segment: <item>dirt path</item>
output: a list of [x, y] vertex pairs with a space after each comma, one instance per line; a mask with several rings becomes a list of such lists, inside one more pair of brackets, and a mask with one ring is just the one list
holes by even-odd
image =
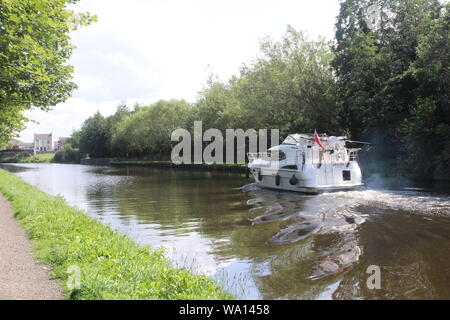
[[49, 276], [48, 267], [38, 264], [33, 256], [32, 246], [23, 229], [18, 224], [10, 208], [8, 203], [0, 192], [0, 300], [15, 300], [19, 299], [36, 300], [46, 300], [63, 299], [64, 297], [58, 285], [57, 280], [51, 280]]

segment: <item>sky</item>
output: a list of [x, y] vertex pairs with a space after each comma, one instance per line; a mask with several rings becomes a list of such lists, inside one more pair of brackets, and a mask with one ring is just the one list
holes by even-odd
[[79, 87], [66, 102], [56, 105], [50, 113], [39, 110], [27, 110], [25, 115], [35, 122], [29, 122], [26, 129], [20, 133], [20, 140], [31, 143], [34, 133], [53, 133], [54, 139], [70, 136], [74, 129], [79, 129], [84, 120], [98, 111], [106, 116], [114, 113], [118, 104], [125, 102], [132, 107], [135, 103], [150, 104], [161, 99], [183, 99], [194, 103], [199, 92], [205, 85], [209, 74], [213, 73], [226, 82], [233, 74], [237, 75], [242, 64], [251, 61], [259, 52], [259, 43], [266, 35], [279, 40], [285, 32], [287, 25], [306, 32], [311, 38], [323, 37], [333, 40], [335, 18], [338, 14], [339, 0], [165, 0], [80, 0], [72, 9], [81, 12], [87, 11], [98, 16], [98, 22], [73, 32], [71, 38], [76, 48], [68, 64], [74, 65], [74, 80]]

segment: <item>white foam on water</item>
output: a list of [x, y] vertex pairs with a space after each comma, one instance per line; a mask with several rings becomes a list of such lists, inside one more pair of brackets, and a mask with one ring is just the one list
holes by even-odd
[[321, 194], [316, 197], [309, 200], [312, 207], [319, 208], [319, 212], [326, 212], [338, 208], [350, 210], [356, 206], [365, 205], [374, 206], [387, 209], [398, 210], [410, 212], [415, 214], [437, 216], [450, 216], [450, 196], [429, 194], [421, 192], [407, 191], [373, 190], [363, 190], [361, 191], [345, 191]]

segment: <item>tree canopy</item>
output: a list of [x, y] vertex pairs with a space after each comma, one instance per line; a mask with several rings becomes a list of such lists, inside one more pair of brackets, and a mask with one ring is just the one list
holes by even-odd
[[77, 0], [0, 0], [0, 145], [5, 143], [16, 133], [22, 129], [26, 120], [22, 112], [33, 107], [47, 110], [59, 103], [65, 101], [76, 87], [75, 83], [71, 81], [72, 77], [73, 67], [66, 64], [72, 53], [73, 47], [70, 43], [69, 33], [79, 26], [88, 24], [96, 18], [86, 14], [75, 14], [72, 10], [68, 9], [68, 5], [77, 2]]
[[[113, 117], [103, 118], [99, 113], [87, 119], [78, 134], [80, 138], [80, 150], [84, 155], [99, 156], [142, 157], [157, 159], [169, 159], [171, 148], [171, 132], [178, 128], [192, 129], [194, 121], [201, 120], [205, 129], [214, 128], [224, 131], [229, 128], [256, 129], [280, 129], [286, 134], [297, 130], [310, 131], [316, 128], [326, 128], [332, 131], [340, 131], [337, 119], [338, 111], [334, 100], [335, 82], [329, 65], [333, 56], [329, 43], [323, 40], [315, 41], [311, 40], [303, 33], [288, 27], [285, 36], [279, 42], [268, 37], [260, 42], [261, 54], [252, 62], [243, 66], [239, 75], [226, 82], [221, 81], [211, 74], [206, 86], [199, 94], [198, 100], [193, 105], [181, 100], [160, 101], [149, 106], [139, 107], [132, 111], [122, 112], [120, 118], [117, 112]], [[100, 154], [93, 149], [102, 150]], [[106, 148], [99, 148], [99, 143]]]
[[[304, 33], [289, 26], [281, 39], [266, 38], [261, 41], [259, 54], [250, 62], [243, 64], [239, 73], [227, 81], [222, 81], [212, 75], [194, 103], [188, 103], [182, 100], [160, 101], [149, 106], [141, 106], [130, 110], [123, 104], [113, 116], [105, 117], [98, 113], [86, 120], [82, 128], [72, 136], [71, 147], [86, 156], [97, 157], [140, 157], [166, 160], [170, 155], [170, 132], [178, 128], [192, 129], [194, 121], [202, 120], [204, 129], [215, 128], [223, 131], [228, 128], [255, 129], [279, 129], [282, 136], [295, 132], [311, 132], [315, 129], [335, 135], [345, 134], [354, 139], [372, 142], [372, 147], [362, 159], [366, 171], [393, 172], [421, 179], [450, 178], [449, 38], [449, 5], [436, 0], [342, 0], [336, 22], [335, 39], [331, 43], [322, 39], [312, 40]], [[29, 25], [21, 21], [41, 10], [38, 5], [49, 4], [49, 1], [1, 1], [6, 4], [0, 11], [6, 22], [0, 25], [0, 32], [6, 35], [2, 40], [2, 81], [0, 90], [1, 130], [7, 132], [17, 129], [23, 121], [20, 111], [33, 106], [45, 109], [67, 98], [74, 86], [70, 79], [71, 68], [63, 65], [72, 50], [67, 34], [74, 16], [64, 6], [71, 1], [57, 0], [56, 13], [44, 15]], [[80, 22], [87, 23], [91, 18], [83, 15]], [[35, 30], [52, 30], [58, 28], [49, 34]], [[37, 34], [33, 37], [25, 36], [32, 31]], [[24, 9], [27, 14], [15, 17]], [[37, 41], [33, 46], [26, 41]]]
[[[385, 162], [394, 160], [398, 165], [394, 169], [417, 177], [428, 178], [440, 173], [450, 175], [449, 151], [450, 131], [450, 113], [448, 101], [449, 85], [449, 4], [442, 4], [437, 0], [413, 0], [409, 1], [387, 0], [365, 0], [357, 1], [347, 0], [342, 2], [336, 25], [336, 42], [333, 48], [335, 55], [332, 65], [337, 77], [338, 101], [342, 119], [341, 126], [347, 126], [354, 139], [365, 139], [374, 142], [374, 150], [369, 154], [373, 158], [378, 158]], [[370, 15], [370, 10], [374, 11], [376, 16]]]

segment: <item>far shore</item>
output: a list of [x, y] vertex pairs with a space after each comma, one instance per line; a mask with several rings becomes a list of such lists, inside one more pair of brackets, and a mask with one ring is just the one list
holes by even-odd
[[[186, 170], [194, 170], [216, 172], [225, 172], [243, 174], [250, 176], [247, 164], [228, 164], [206, 163], [176, 164], [169, 160], [154, 160], [134, 159], [112, 158], [86, 158], [82, 159], [78, 162], [55, 162], [54, 157], [55, 153], [41, 153], [34, 155], [30, 154], [25, 156], [18, 156], [13, 153], [3, 153], [0, 153], [0, 164], [15, 163], [60, 163], [105, 166], [129, 166]], [[427, 184], [443, 184], [447, 185], [450, 181], [438, 176], [428, 180], [418, 180], [393, 174], [392, 170], [384, 173], [370, 170], [363, 171], [367, 183], [376, 187], [383, 185], [393, 185], [414, 184], [418, 185]]]

